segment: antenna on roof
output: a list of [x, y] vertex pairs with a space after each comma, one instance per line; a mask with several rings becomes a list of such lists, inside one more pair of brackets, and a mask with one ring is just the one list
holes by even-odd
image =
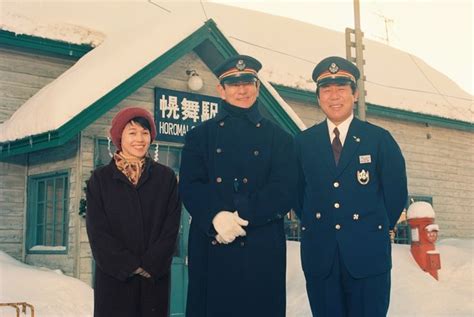
[[375, 15], [383, 19], [385, 27], [385, 37], [381, 39], [388, 45], [390, 45], [390, 40], [389, 36], [391, 25], [392, 24], [394, 23], [394, 20], [389, 18], [386, 16], [380, 13], [376, 12], [374, 12]]
[[206, 11], [204, 7], [203, 1], [201, 0], [200, 1], [200, 3], [206, 19], [206, 21], [210, 19], [208, 17]]
[[152, 1], [154, 0], [148, 0], [149, 3], [154, 5], [165, 11], [169, 13], [173, 13], [171, 11], [161, 6], [154, 2]]

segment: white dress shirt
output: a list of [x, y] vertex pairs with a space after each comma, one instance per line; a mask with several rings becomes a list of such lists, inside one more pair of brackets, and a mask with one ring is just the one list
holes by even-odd
[[353, 119], [354, 115], [352, 113], [347, 119], [338, 125], [337, 126], [327, 118], [328, 131], [330, 140], [331, 142], [329, 143], [332, 143], [333, 139], [335, 138], [334, 129], [335, 128], [337, 127], [339, 131], [339, 136], [342, 146], [344, 146], [344, 144], [348, 131], [350, 124]]

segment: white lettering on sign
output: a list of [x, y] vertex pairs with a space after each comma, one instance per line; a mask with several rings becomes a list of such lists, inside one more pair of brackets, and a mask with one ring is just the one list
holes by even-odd
[[176, 96], [169, 96], [169, 100], [165, 99], [167, 98], [163, 94], [160, 100], [160, 105], [161, 117], [164, 118], [166, 117], [169, 118], [171, 117], [176, 120], [180, 118], [179, 113], [179, 108]]
[[185, 124], [180, 124], [168, 122], [159, 122], [159, 134], [164, 135], [184, 136], [189, 129], [189, 126]]
[[218, 104], [213, 102], [203, 101], [202, 104], [202, 110], [201, 121], [205, 121], [209, 119], [213, 118], [217, 115], [218, 109]]
[[184, 97], [181, 103], [182, 107], [182, 120], [185, 120], [189, 118], [193, 120], [193, 122], [197, 122], [199, 119], [199, 113], [200, 111], [199, 102], [190, 100]]

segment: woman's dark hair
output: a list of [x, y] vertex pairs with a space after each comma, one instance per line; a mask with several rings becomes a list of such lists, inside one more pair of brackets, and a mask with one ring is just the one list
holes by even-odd
[[151, 128], [150, 123], [146, 118], [142, 117], [134, 117], [127, 123], [133, 122], [139, 125], [143, 128], [151, 132], [152, 129]]

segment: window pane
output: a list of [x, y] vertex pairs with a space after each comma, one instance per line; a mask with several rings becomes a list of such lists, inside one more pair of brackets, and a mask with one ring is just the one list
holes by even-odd
[[111, 159], [110, 155], [111, 154], [115, 153], [116, 149], [112, 142], [110, 144], [110, 149], [109, 148], [109, 144], [107, 140], [98, 140], [96, 144], [95, 157], [95, 168], [105, 165], [109, 163]]
[[43, 202], [45, 199], [45, 183], [42, 181], [38, 182], [37, 198], [38, 202]]
[[37, 221], [36, 225], [40, 226], [44, 225], [44, 203], [38, 203], [37, 206]]
[[45, 229], [44, 240], [43, 246], [44, 245], [49, 246], [53, 245], [53, 226], [51, 225], [46, 225]]
[[38, 225], [37, 228], [36, 235], [35, 239], [36, 241], [35, 245], [44, 245], [43, 235], [44, 233], [44, 229], [43, 231], [44, 226], [42, 225]]
[[30, 204], [35, 207], [30, 212], [37, 214], [31, 216], [37, 221], [31, 224], [35, 226], [34, 230], [29, 230], [33, 235], [30, 239], [32, 246], [64, 246], [67, 239], [67, 224], [65, 223], [67, 218], [68, 191], [67, 175], [62, 175], [50, 177], [36, 177], [31, 180], [33, 189], [36, 194], [33, 198], [36, 200]]
[[181, 149], [179, 148], [168, 146], [160, 146], [159, 149], [159, 162], [171, 168], [177, 172], [179, 169], [180, 162], [181, 156]]
[[46, 226], [51, 225], [52, 227], [53, 219], [53, 204], [54, 186], [54, 182], [52, 179], [48, 179], [46, 183], [46, 190], [47, 196], [46, 200], [45, 221]]
[[63, 221], [63, 206], [64, 200], [63, 202], [64, 192], [64, 187], [63, 189], [64, 184], [64, 180], [63, 178], [60, 178], [56, 179], [56, 183], [55, 204], [55, 218], [54, 220], [56, 225], [61, 225]]
[[63, 245], [63, 234], [62, 225], [58, 227], [57, 225], [55, 228], [54, 244], [55, 246], [59, 246]]

